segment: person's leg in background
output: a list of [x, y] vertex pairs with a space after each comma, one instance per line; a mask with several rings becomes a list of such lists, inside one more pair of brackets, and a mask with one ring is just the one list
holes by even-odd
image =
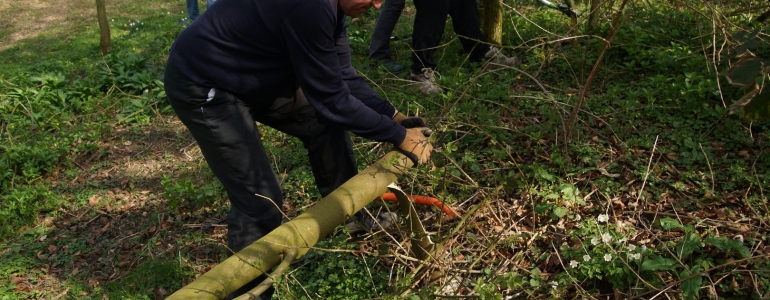
[[198, 1], [196, 0], [186, 0], [187, 11], [188, 15], [188, 19], [191, 21], [196, 19], [199, 15]]
[[480, 20], [478, 8], [476, 0], [449, 0], [449, 14], [452, 19], [453, 28], [454, 32], [460, 36], [460, 41], [463, 48], [466, 52], [470, 54], [469, 60], [473, 62], [478, 62], [484, 59], [485, 54], [490, 50], [490, 46], [486, 43], [487, 39], [480, 29]]
[[450, 14], [453, 24], [453, 29], [460, 37], [460, 41], [464, 49], [469, 55], [470, 62], [484, 62], [488, 61], [509, 66], [516, 66], [521, 64], [521, 59], [517, 57], [508, 57], [502, 53], [502, 51], [496, 47], [488, 44], [486, 36], [482, 32], [480, 26], [480, 18], [476, 0], [450, 0], [449, 16]]
[[410, 69], [412, 80], [419, 82], [419, 89], [425, 94], [441, 93], [444, 90], [436, 83], [435, 72], [437, 65], [433, 58], [433, 54], [441, 40], [446, 23], [448, 10], [449, 0], [414, 0], [416, 12], [413, 28], [413, 46], [412, 63]]
[[390, 42], [390, 38], [403, 10], [405, 7], [405, 0], [388, 0], [383, 3], [376, 21], [369, 50], [369, 57], [373, 60], [379, 62], [389, 71], [393, 73], [398, 73], [403, 70], [403, 66], [392, 61]]
[[416, 11], [413, 29], [413, 49], [411, 70], [413, 74], [421, 74], [424, 68], [436, 69], [437, 65], [433, 58], [433, 54], [436, 48], [440, 43], [446, 23], [449, 6], [449, 0], [414, 0]]

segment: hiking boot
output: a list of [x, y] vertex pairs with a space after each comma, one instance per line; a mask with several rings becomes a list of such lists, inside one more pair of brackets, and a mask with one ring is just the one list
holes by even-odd
[[376, 219], [371, 215], [367, 213], [361, 214], [360, 218], [350, 218], [353, 220], [344, 225], [349, 229], [350, 233], [353, 233], [364, 231], [371, 232], [389, 228], [395, 225], [396, 222], [398, 222], [398, 215], [394, 212], [383, 212], [376, 216]]
[[508, 57], [503, 54], [500, 49], [491, 45], [490, 48], [485, 55], [485, 57], [489, 62], [507, 66], [515, 67], [521, 64], [521, 59], [515, 56], [511, 57]]
[[427, 94], [434, 94], [442, 93], [443, 89], [436, 83], [435, 77], [437, 73], [431, 68], [423, 68], [421, 74], [411, 73], [411, 79], [419, 83], [419, 88], [422, 93]]
[[376, 61], [376, 64], [384, 69], [388, 72], [395, 74], [398, 74], [404, 71], [404, 66], [395, 62], [388, 58], [387, 58]]

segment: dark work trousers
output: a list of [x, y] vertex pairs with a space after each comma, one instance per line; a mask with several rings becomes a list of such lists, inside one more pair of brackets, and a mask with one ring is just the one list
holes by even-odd
[[383, 3], [376, 21], [375, 27], [373, 31], [369, 52], [369, 56], [374, 60], [391, 59], [391, 55], [390, 38], [397, 23], [405, 7], [405, 0], [388, 0], [383, 2]]
[[[224, 187], [231, 202], [231, 207], [228, 216], [228, 247], [236, 253], [268, 233], [281, 224], [282, 193], [277, 179], [261, 141], [257, 122], [271, 127], [300, 139], [307, 150], [312, 170], [320, 193], [325, 196], [358, 173], [349, 133], [340, 127], [320, 122], [301, 90], [292, 84], [274, 99], [257, 99], [246, 101], [224, 91], [199, 86], [185, 79], [174, 66], [166, 67], [164, 82], [168, 100], [178, 116], [195, 138], [207, 163]], [[236, 296], [248, 291], [265, 279], [264, 275], [229, 296]], [[270, 299], [273, 292], [272, 288], [262, 295], [262, 299]], [[262, 105], [255, 105], [251, 103], [267, 103]]]
[[411, 71], [415, 74], [421, 74], [423, 68], [430, 68], [435, 70], [437, 65], [433, 58], [434, 51], [441, 41], [446, 23], [447, 13], [452, 18], [453, 30], [460, 38], [461, 45], [466, 52], [470, 54], [469, 60], [473, 62], [479, 62], [483, 60], [486, 53], [489, 49], [489, 45], [485, 44], [486, 38], [481, 31], [478, 8], [475, 0], [414, 0], [416, 12], [413, 28], [413, 52]]

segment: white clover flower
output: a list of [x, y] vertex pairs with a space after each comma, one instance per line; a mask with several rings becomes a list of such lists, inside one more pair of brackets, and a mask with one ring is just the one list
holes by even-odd
[[622, 244], [626, 242], [626, 239], [625, 238], [621, 238], [617, 240], [616, 243], [617, 244]]
[[584, 255], [583, 258], [584, 261], [587, 262], [591, 260], [591, 256], [589, 255]]
[[582, 220], [582, 219], [581, 215], [577, 214], [576, 214], [574, 218], [574, 221], [578, 221]]
[[643, 252], [647, 250], [647, 249], [646, 245], [642, 245], [641, 247], [641, 251]]
[[114, 22], [114, 19], [111, 19], [112, 22]]
[[606, 262], [610, 262], [612, 259], [612, 255], [610, 254], [606, 254], [604, 255], [604, 259]]
[[608, 233], [603, 233], [601, 237], [603, 243], [610, 243], [608, 242], [612, 241], [612, 236]]
[[631, 258], [637, 260], [641, 259], [641, 254], [639, 253], [635, 253], [631, 255]]
[[628, 247], [628, 251], [631, 252], [635, 250], [636, 250], [636, 246], [632, 244], [629, 244]]
[[571, 268], [575, 268], [578, 267], [579, 263], [576, 261], [575, 260], [571, 260], [569, 264]]
[[599, 242], [598, 238], [595, 237], [591, 239], [591, 244], [595, 246], [596, 244], [597, 246]]
[[609, 216], [606, 214], [601, 214], [597, 217], [597, 221], [601, 223], [604, 223], [608, 221], [609, 220]]
[[558, 286], [558, 282], [554, 281], [550, 281], [549, 284], [553, 287], [551, 288], [556, 289]]

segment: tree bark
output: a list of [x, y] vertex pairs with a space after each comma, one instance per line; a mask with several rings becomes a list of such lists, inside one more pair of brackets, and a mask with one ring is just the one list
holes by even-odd
[[97, 13], [100, 30], [100, 45], [101, 51], [103, 55], [107, 55], [108, 52], [111, 46], [111, 41], [109, 23], [107, 19], [105, 4], [105, 0], [96, 0]]
[[481, 15], [482, 30], [490, 43], [498, 45], [502, 44], [502, 0], [481, 0], [481, 4], [483, 8]]
[[590, 9], [588, 21], [587, 33], [592, 34], [593, 34], [598, 24], [600, 13], [601, 15], [601, 0], [590, 0]]

